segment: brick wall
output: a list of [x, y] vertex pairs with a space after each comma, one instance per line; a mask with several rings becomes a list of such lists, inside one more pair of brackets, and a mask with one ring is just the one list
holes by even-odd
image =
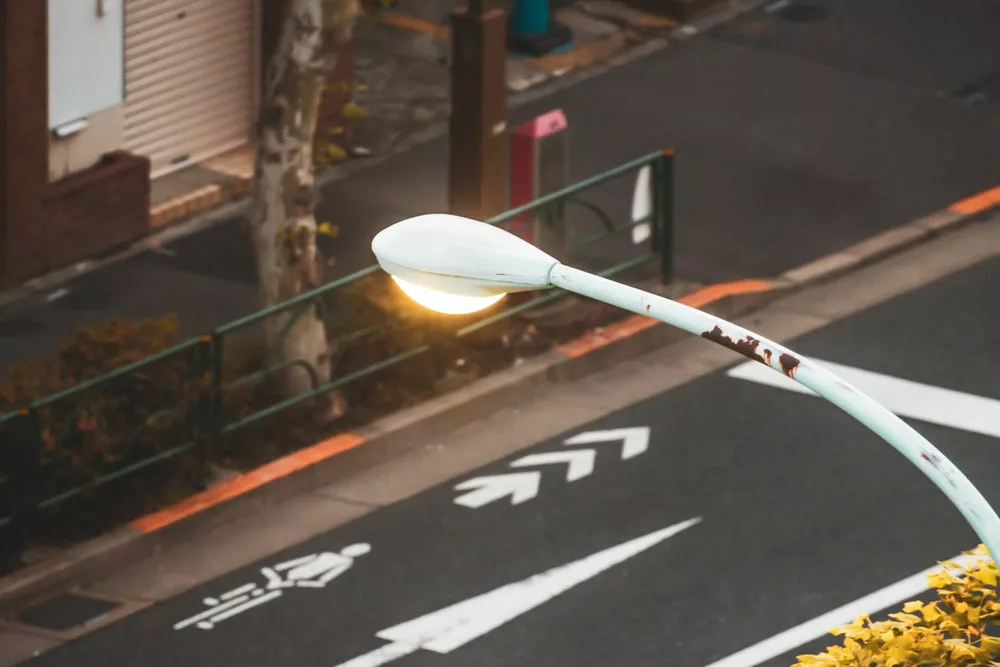
[[119, 150], [104, 156], [99, 164], [51, 184], [46, 195], [46, 252], [50, 268], [55, 268], [106, 252], [124, 244], [134, 241], [150, 232], [150, 161], [146, 158]]

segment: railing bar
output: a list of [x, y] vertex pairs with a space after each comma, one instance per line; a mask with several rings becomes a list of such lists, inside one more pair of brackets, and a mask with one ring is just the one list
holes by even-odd
[[43, 509], [77, 495], [89, 489], [97, 487], [151, 465], [184, 452], [194, 447], [196, 443], [188, 442], [118, 470], [114, 472], [51, 497], [39, 503], [39, 509]]

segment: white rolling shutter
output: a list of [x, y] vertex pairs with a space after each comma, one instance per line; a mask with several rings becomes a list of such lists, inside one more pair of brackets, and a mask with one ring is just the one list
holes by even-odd
[[153, 176], [161, 175], [237, 147], [249, 141], [253, 116], [254, 38], [254, 0], [125, 0], [125, 149], [151, 158]]

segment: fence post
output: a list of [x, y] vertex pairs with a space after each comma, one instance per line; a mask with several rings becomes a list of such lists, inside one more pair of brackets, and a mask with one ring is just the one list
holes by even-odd
[[654, 165], [654, 198], [655, 232], [654, 241], [660, 253], [661, 265], [661, 284], [669, 284], [674, 278], [674, 185], [675, 171], [674, 166], [675, 156], [674, 148], [664, 149]]
[[210, 414], [211, 420], [209, 429], [210, 445], [210, 452], [214, 454], [219, 442], [222, 426], [222, 390], [224, 361], [223, 348], [223, 342], [224, 336], [213, 332], [211, 346], [212, 376]]
[[194, 371], [198, 381], [208, 381], [207, 387], [203, 387], [198, 396], [194, 423], [195, 439], [205, 458], [211, 458], [218, 443], [219, 426], [221, 374], [221, 336], [214, 334], [201, 336], [195, 351]]
[[4, 566], [18, 566], [22, 564], [22, 555], [29, 542], [32, 532], [32, 522], [39, 503], [38, 473], [42, 448], [41, 433], [38, 413], [34, 408], [21, 410], [5, 424], [2, 450], [0, 454], [4, 460], [3, 470], [8, 474], [7, 492], [11, 523], [6, 527], [11, 536], [8, 546], [0, 551]]

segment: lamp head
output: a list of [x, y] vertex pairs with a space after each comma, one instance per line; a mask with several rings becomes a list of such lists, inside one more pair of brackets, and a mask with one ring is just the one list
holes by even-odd
[[538, 290], [550, 287], [549, 275], [557, 260], [524, 240], [504, 230], [482, 222], [449, 214], [427, 214], [398, 222], [377, 234], [372, 242], [372, 249], [380, 265], [414, 300], [434, 310], [455, 314], [473, 312], [492, 305], [509, 292]]

